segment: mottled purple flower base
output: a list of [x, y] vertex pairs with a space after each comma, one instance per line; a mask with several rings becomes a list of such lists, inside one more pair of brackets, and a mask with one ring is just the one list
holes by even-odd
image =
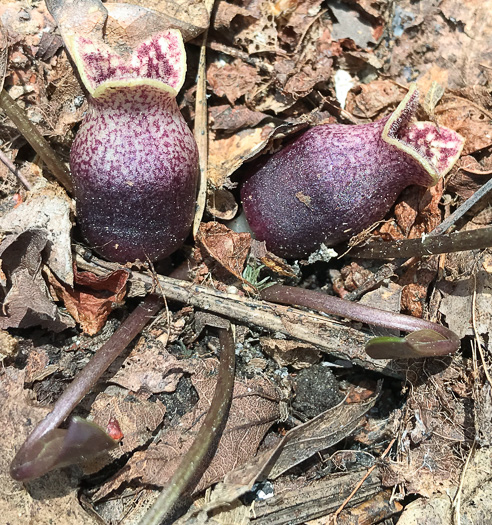
[[[432, 123], [408, 124], [419, 96], [414, 89], [393, 115], [375, 123], [355, 126], [335, 125], [322, 125], [310, 129], [288, 146], [271, 157], [245, 180], [241, 189], [241, 197], [247, 220], [257, 239], [265, 241], [268, 249], [278, 255], [289, 258], [305, 257], [318, 248], [321, 243], [332, 246], [353, 236], [384, 217], [402, 190], [410, 184], [433, 185], [441, 174], [438, 168], [448, 170], [461, 150], [463, 139], [453, 131], [443, 128], [439, 131]], [[389, 137], [384, 133], [387, 122], [390, 128]], [[430, 166], [435, 157], [437, 166]], [[430, 159], [422, 156], [431, 152]]]
[[107, 90], [100, 98], [91, 101], [90, 110], [77, 135], [71, 150], [71, 167], [74, 179], [78, 218], [83, 235], [94, 249], [108, 259], [120, 262], [154, 260], [162, 259], [172, 253], [182, 245], [190, 230], [194, 213], [198, 171], [197, 167], [198, 157], [196, 143], [172, 96], [152, 86], [139, 85]]

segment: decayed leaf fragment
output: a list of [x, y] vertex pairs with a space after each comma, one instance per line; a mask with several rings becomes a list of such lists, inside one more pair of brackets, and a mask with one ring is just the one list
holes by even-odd
[[70, 236], [72, 224], [70, 219], [71, 207], [71, 201], [61, 189], [40, 179], [30, 193], [27, 199], [0, 218], [0, 232], [17, 234], [23, 232], [42, 229], [46, 232], [47, 240], [46, 263], [59, 279], [70, 285], [73, 283], [71, 240]]
[[91, 420], [102, 428], [106, 428], [113, 418], [118, 422], [119, 429], [123, 435], [120, 446], [110, 453], [113, 458], [119, 457], [146, 443], [152, 435], [153, 431], [161, 424], [166, 411], [165, 405], [159, 400], [153, 402], [138, 398], [130, 394], [118, 393], [113, 394], [107, 393], [100, 393], [91, 407]]
[[300, 463], [318, 452], [335, 444], [348, 435], [356, 428], [362, 418], [375, 404], [381, 391], [382, 383], [379, 383], [373, 396], [363, 402], [355, 404], [349, 403], [345, 400], [304, 424], [294, 428], [287, 433], [272, 455], [279, 454], [272, 468], [268, 474], [268, 479], [275, 479], [292, 467]]
[[59, 0], [46, 0], [49, 10], [65, 34], [75, 33], [81, 36], [85, 34], [95, 36], [105, 25], [108, 38], [120, 43], [122, 38], [130, 46], [137, 41], [141, 41], [147, 35], [166, 29], [172, 28], [179, 29], [185, 41], [191, 40], [200, 34], [208, 27], [209, 19], [207, 11], [202, 3], [194, 3], [190, 6], [177, 4], [171, 0], [162, 1], [158, 11], [130, 3], [108, 3], [104, 4], [99, 0], [84, 0], [84, 10], [80, 6], [80, 2]]
[[201, 223], [196, 240], [204, 247], [208, 254], [224, 268], [238, 279], [243, 281], [242, 275], [251, 244], [251, 235], [248, 233], [237, 233], [231, 230], [224, 225], [216, 222]]
[[122, 366], [111, 379], [111, 382], [119, 385], [142, 396], [174, 391], [184, 372], [193, 373], [195, 365], [192, 359], [177, 359], [158, 343], [147, 342], [142, 345], [138, 344], [125, 360]]

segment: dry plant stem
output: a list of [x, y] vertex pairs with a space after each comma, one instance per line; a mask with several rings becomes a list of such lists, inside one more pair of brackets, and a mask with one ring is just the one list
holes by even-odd
[[80, 401], [91, 389], [110, 365], [139, 333], [147, 323], [159, 310], [163, 306], [162, 297], [155, 295], [147, 295], [144, 299], [133, 311], [106, 343], [99, 349], [89, 362], [62, 394], [55, 404], [52, 411], [38, 425], [24, 443], [17, 453], [13, 463], [20, 462], [29, 448], [47, 432], [56, 428], [67, 418]]
[[198, 147], [200, 176], [199, 181], [199, 189], [196, 204], [196, 208], [193, 226], [193, 235], [196, 236], [205, 210], [206, 201], [207, 185], [208, 153], [208, 131], [207, 120], [208, 114], [207, 110], [206, 87], [206, 43], [208, 35], [208, 30], [206, 30], [203, 36], [200, 51], [197, 80], [196, 100], [195, 109], [195, 123], [194, 136]]
[[[220, 291], [213, 288], [163, 276], [157, 276], [160, 288], [168, 300], [174, 300], [234, 319], [240, 323], [258, 326], [296, 338], [319, 346], [344, 359], [363, 360], [365, 364], [374, 370], [382, 371], [388, 368], [384, 363], [369, 360], [363, 351], [357, 351], [356, 348], [362, 348], [368, 339], [368, 335], [335, 320], [291, 307], [269, 303]], [[76, 260], [78, 267], [91, 271], [98, 275], [105, 275], [107, 271], [117, 269], [121, 266], [97, 260], [94, 256], [90, 264], [77, 253]], [[132, 272], [131, 281], [142, 283], [149, 291], [154, 285], [152, 277], [138, 272]]]
[[417, 257], [438, 254], [486, 248], [492, 246], [492, 226], [479, 229], [454, 233], [446, 235], [428, 235], [422, 238], [401, 240], [388, 242], [382, 241], [373, 242], [366, 246], [358, 248], [354, 248], [351, 253], [353, 257], [371, 259], [402, 258]]
[[32, 188], [30, 184], [7, 156], [0, 149], [0, 160], [18, 179], [24, 186], [29, 192]]
[[281, 285], [275, 285], [261, 291], [261, 297], [266, 300], [283, 304], [303, 306], [312, 309], [362, 322], [371, 325], [411, 332], [419, 330], [432, 330], [444, 336], [448, 340], [442, 342], [445, 347], [449, 346], [449, 351], [442, 350], [444, 354], [453, 352], [459, 347], [460, 341], [456, 334], [442, 325], [414, 317], [378, 309], [357, 303], [353, 303], [324, 293], [300, 288]]
[[15, 102], [5, 90], [0, 91], [0, 106], [15, 125], [20, 132], [33, 148], [57, 180], [64, 186], [68, 193], [73, 193], [73, 187], [69, 172], [48, 143], [35, 126], [31, 122], [24, 112]]
[[[370, 475], [374, 471], [377, 466], [376, 462], [366, 473], [353, 490], [336, 511], [333, 515], [333, 525], [337, 525], [337, 519], [339, 515], [346, 506], [357, 492], [364, 482]], [[382, 460], [388, 455], [396, 440], [394, 437], [379, 459]]]
[[182, 459], [178, 468], [152, 507], [142, 520], [139, 525], [159, 525], [172, 511], [176, 503], [193, 481], [196, 481], [196, 476], [201, 473], [201, 468], [205, 459], [212, 452], [212, 448], [221, 435], [229, 410], [233, 394], [235, 361], [235, 350], [233, 338], [230, 331], [221, 328], [219, 336], [221, 345], [220, 363], [215, 391], [211, 404], [204, 421], [197, 434], [191, 446]]

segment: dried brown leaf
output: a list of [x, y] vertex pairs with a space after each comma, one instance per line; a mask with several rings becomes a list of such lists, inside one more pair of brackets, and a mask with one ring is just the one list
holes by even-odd
[[237, 59], [231, 63], [220, 65], [216, 63], [210, 64], [207, 69], [207, 80], [214, 93], [220, 97], [225, 96], [232, 105], [241, 97], [250, 93], [255, 89], [259, 79], [256, 68]]
[[79, 324], [84, 332], [90, 335], [94, 335], [100, 331], [104, 325], [114, 306], [122, 302], [126, 294], [126, 283], [128, 279], [128, 272], [124, 270], [117, 270], [104, 277], [99, 277], [90, 272], [79, 272], [74, 268], [74, 288], [67, 286], [53, 278], [50, 283], [56, 292], [59, 299], [63, 301], [68, 311]]
[[70, 285], [73, 283], [71, 243], [71, 222], [70, 218], [71, 208], [71, 202], [63, 190], [57, 187], [38, 179], [35, 187], [26, 200], [0, 218], [0, 232], [19, 233], [35, 229], [42, 229], [46, 232], [49, 249], [46, 254], [46, 263], [59, 279]]
[[362, 84], [348, 94], [346, 105], [346, 110], [356, 117], [363, 119], [373, 120], [383, 115], [396, 107], [406, 93], [405, 90], [390, 80], [377, 80], [367, 84]]
[[[492, 143], [492, 134], [491, 113], [481, 105], [479, 93], [472, 93], [458, 91], [445, 94], [441, 102], [436, 108], [435, 113], [438, 123], [443, 126], [453, 129], [459, 133], [465, 138], [465, 142], [463, 150], [463, 155], [468, 155], [491, 145]], [[490, 96], [487, 103], [492, 104]]]
[[109, 422], [117, 421], [123, 435], [119, 447], [110, 453], [113, 458], [120, 457], [124, 454], [132, 451], [148, 442], [154, 431], [162, 422], [166, 409], [162, 402], [158, 400], [154, 402], [140, 399], [130, 394], [126, 395], [122, 394], [101, 393], [96, 398], [91, 408], [91, 419], [103, 429], [107, 428]]
[[237, 233], [231, 230], [221, 223], [213, 222], [201, 224], [198, 232], [197, 239], [208, 255], [239, 280], [243, 281], [242, 275], [251, 244], [251, 235], [248, 233]]
[[213, 133], [209, 133], [209, 161], [207, 178], [212, 186], [216, 188], [220, 188], [229, 182], [228, 178], [232, 174], [247, 160], [253, 157], [261, 151], [267, 143], [268, 136], [274, 132], [274, 124], [268, 124], [262, 127], [251, 129], [244, 129], [233, 135], [222, 138], [218, 138]]
[[271, 118], [267, 114], [251, 110], [245, 106], [238, 106], [232, 107], [228, 105], [222, 105], [218, 106], [213, 106], [209, 111], [211, 122], [211, 129], [232, 132], [245, 128], [253, 128], [266, 118]]
[[19, 234], [8, 235], [2, 242], [0, 246], [0, 255], [2, 263], [2, 271], [9, 277], [6, 285], [2, 316], [0, 316], [0, 328], [4, 329], [12, 327], [21, 328], [33, 326], [40, 326], [58, 332], [75, 325], [73, 320], [68, 316], [59, 312], [49, 293], [41, 271], [43, 259], [42, 254], [48, 244], [49, 232], [42, 229], [32, 229]]
[[[235, 467], [245, 462], [253, 456], [266, 431], [279, 414], [275, 390], [271, 384], [264, 379], [236, 380], [233, 399], [227, 423], [215, 453], [195, 490], [198, 491], [221, 479]], [[115, 490], [124, 482], [139, 479], [144, 483], [163, 486], [170, 478], [190, 446], [206, 412], [209, 408], [215, 387], [216, 377], [214, 373], [217, 363], [214, 359], [201, 362], [196, 373], [192, 378], [193, 384], [200, 397], [198, 404], [192, 411], [183, 416], [179, 425], [162, 433], [160, 442], [143, 451], [136, 452], [127, 465], [116, 477], [99, 491], [98, 497], [102, 497]]]
[[223, 220], [232, 220], [238, 211], [238, 205], [233, 195], [229, 190], [223, 189], [211, 190], [207, 197], [207, 209], [213, 216]]
[[281, 442], [271, 454], [278, 457], [268, 475], [269, 479], [275, 479], [288, 470], [322, 450], [334, 445], [347, 436], [356, 428], [362, 418], [375, 404], [381, 390], [381, 384], [379, 384], [376, 392], [369, 400], [356, 404], [348, 404], [345, 400], [304, 424], [294, 428], [287, 433]]
[[112, 378], [111, 382], [126, 388], [133, 392], [137, 392], [141, 394], [157, 394], [163, 392], [173, 392], [184, 372], [193, 372], [195, 365], [194, 360], [179, 360], [165, 350], [160, 343], [143, 342], [135, 347]]
[[294, 269], [283, 259], [266, 250], [266, 244], [263, 240], [262, 242], [253, 239], [251, 246], [251, 256], [255, 258], [271, 271], [279, 275], [286, 277], [294, 277], [297, 275]]
[[[445, 317], [447, 323], [461, 338], [467, 335], [473, 335], [472, 317], [473, 313], [476, 318], [476, 325], [479, 334], [489, 334], [492, 323], [492, 305], [490, 299], [492, 291], [492, 259], [490, 255], [484, 255], [475, 276], [460, 278], [454, 282], [448, 281], [442, 281], [438, 283], [438, 288], [443, 296], [439, 310]], [[473, 296], [476, 291], [475, 311], [472, 310]]]
[[492, 163], [490, 157], [486, 157], [480, 164], [473, 156], [464, 156], [458, 160], [457, 164], [451, 173], [447, 186], [447, 190], [457, 194], [463, 199], [468, 199], [483, 185], [490, 179], [492, 168]]

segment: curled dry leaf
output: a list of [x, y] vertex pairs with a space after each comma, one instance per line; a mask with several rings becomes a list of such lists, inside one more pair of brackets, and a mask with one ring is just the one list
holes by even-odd
[[229, 190], [223, 189], [218, 189], [214, 191], [210, 191], [207, 197], [207, 209], [213, 216], [223, 220], [230, 220], [234, 218], [238, 210], [238, 205], [233, 195]]
[[35, 229], [43, 229], [46, 233], [47, 238], [46, 263], [59, 279], [69, 285], [73, 283], [71, 244], [70, 234], [72, 225], [70, 220], [71, 206], [71, 201], [60, 188], [47, 183], [41, 179], [37, 181], [36, 186], [25, 201], [0, 218], [0, 231], [6, 233], [20, 233]]
[[252, 158], [264, 148], [267, 142], [267, 137], [273, 133], [274, 129], [274, 124], [266, 124], [265, 126], [251, 129], [244, 129], [233, 135], [222, 138], [216, 137], [214, 133], [209, 133], [209, 158], [207, 178], [212, 186], [216, 188], [220, 188], [226, 184], [230, 184], [229, 177], [247, 160]]
[[390, 80], [377, 80], [368, 84], [362, 84], [350, 92], [347, 99], [346, 108], [351, 114], [360, 119], [367, 119], [367, 121], [372, 121], [388, 113], [399, 104], [406, 91]]
[[262, 121], [271, 117], [267, 114], [251, 110], [245, 106], [236, 105], [232, 107], [228, 105], [223, 105], [219, 106], [214, 106], [210, 108], [209, 113], [211, 121], [211, 129], [232, 132], [234, 132], [244, 128], [254, 128]]
[[263, 241], [258, 241], [253, 238], [251, 246], [251, 256], [253, 257], [271, 271], [283, 277], [296, 277], [296, 271], [283, 259], [270, 252], [266, 248], [266, 243]]
[[492, 164], [491, 159], [487, 157], [480, 164], [473, 156], [465, 156], [458, 160], [456, 167], [452, 171], [447, 186], [447, 191], [455, 193], [465, 200], [473, 196], [475, 192], [489, 180], [492, 174]]
[[224, 225], [217, 222], [201, 223], [197, 236], [197, 240], [205, 250], [207, 254], [220, 264], [224, 268], [238, 279], [243, 281], [242, 275], [251, 244], [251, 235], [248, 233], [237, 233], [231, 230]]
[[49, 280], [59, 299], [63, 301], [68, 311], [80, 325], [83, 331], [89, 335], [94, 335], [100, 331], [104, 325], [114, 306], [122, 303], [126, 293], [126, 283], [128, 279], [128, 272], [124, 270], [117, 270], [104, 277], [99, 277], [90, 272], [78, 272], [75, 266], [74, 271], [74, 287], [72, 288], [53, 278]]

